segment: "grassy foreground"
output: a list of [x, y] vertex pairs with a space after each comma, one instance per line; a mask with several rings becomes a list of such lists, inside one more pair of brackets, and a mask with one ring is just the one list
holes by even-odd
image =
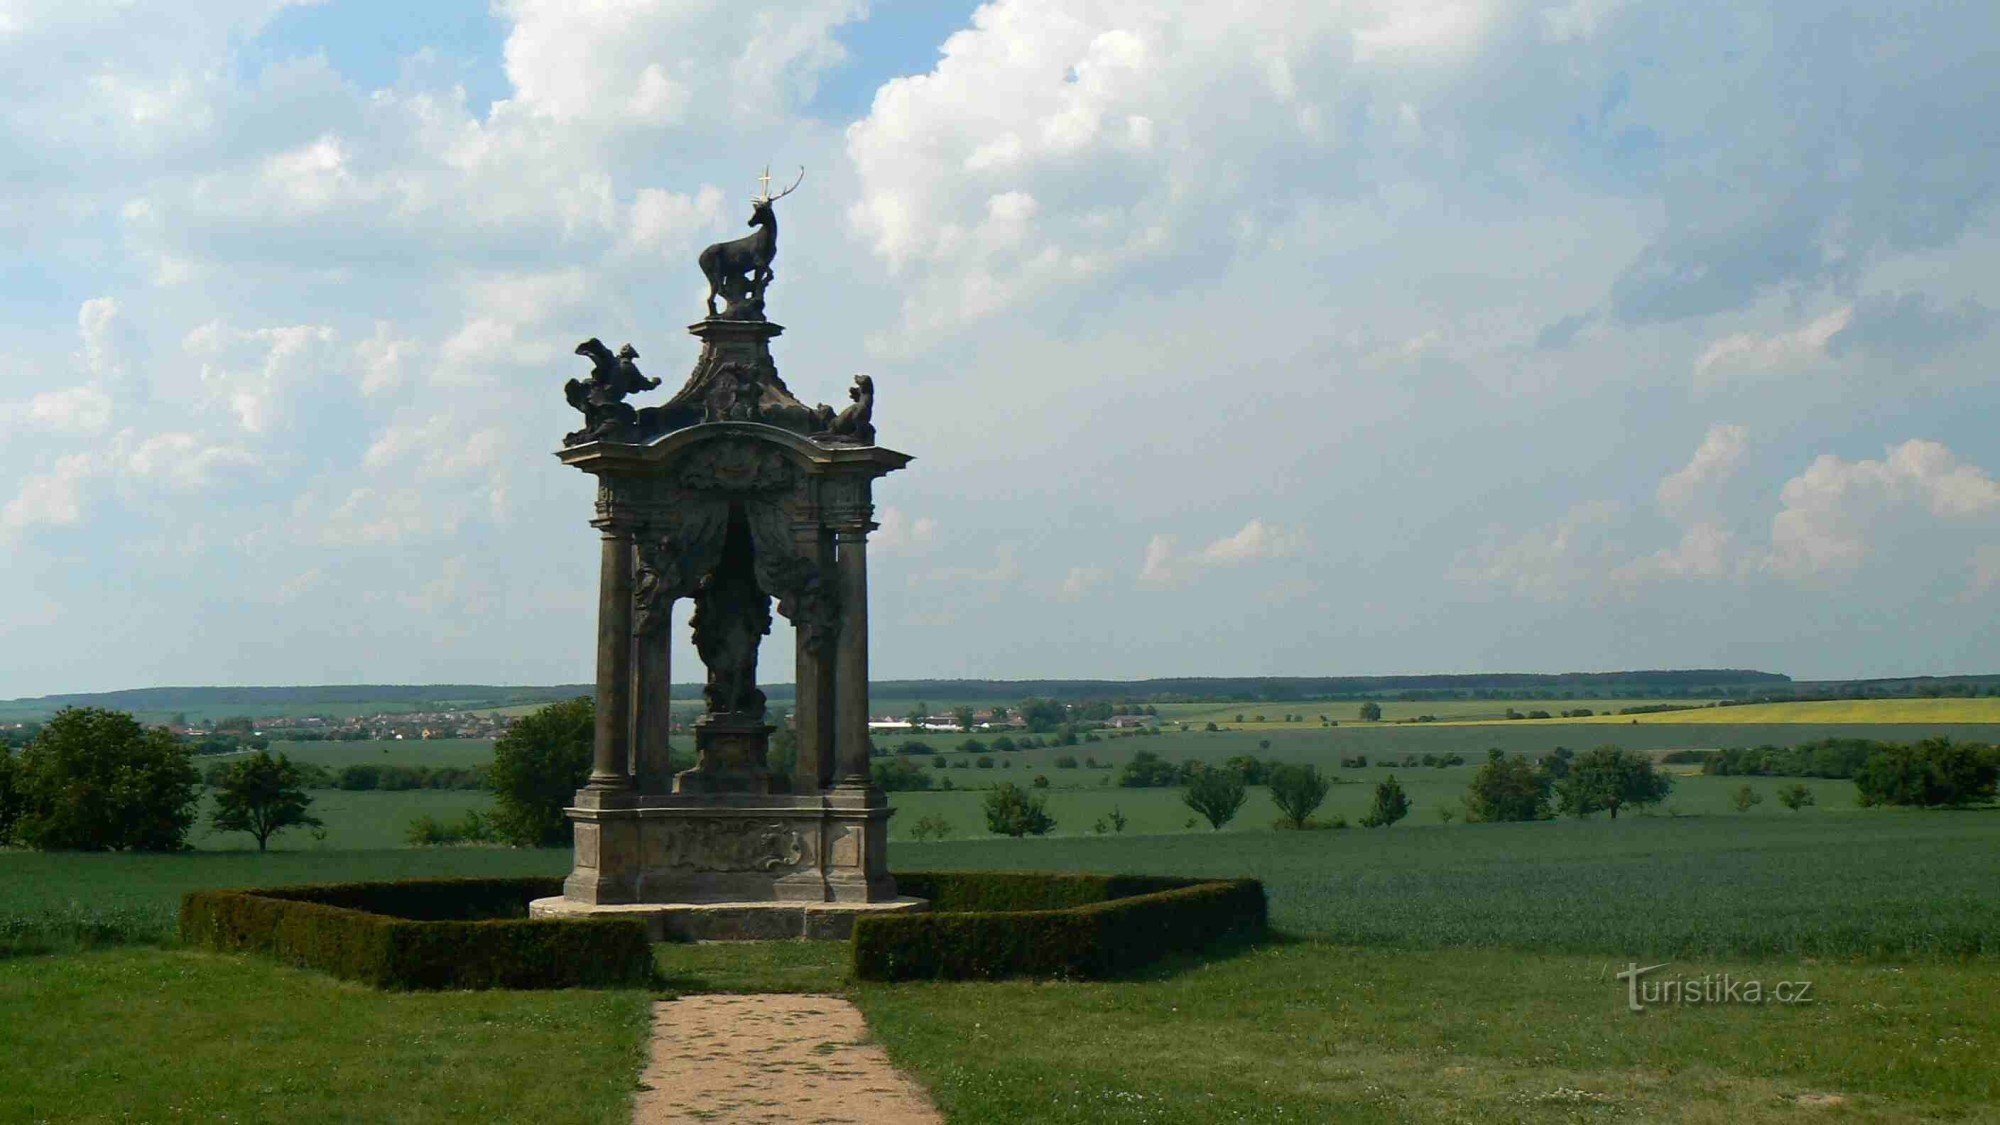
[[0, 961], [0, 1121], [167, 1121], [460, 1122], [533, 1121], [541, 1125], [624, 1122], [648, 1030], [649, 994], [641, 991], [386, 993], [256, 959], [185, 951], [132, 949]]
[[856, 994], [878, 1039], [928, 1086], [952, 1122], [1535, 1122], [1610, 1119], [1724, 1123], [1802, 1120], [1831, 1109], [1840, 1121], [1988, 1120], [2000, 1098], [2000, 1015], [1989, 1000], [2000, 988], [2000, 964], [1880, 968], [1830, 963], [1706, 962], [1671, 966], [1675, 973], [1813, 981], [1816, 1001], [1805, 1005], [1673, 1007], [1630, 1013], [1616, 964], [1601, 958], [1472, 950], [1405, 953], [1302, 942], [1270, 946], [1141, 981], [1052, 986], [1022, 983], [864, 986]]

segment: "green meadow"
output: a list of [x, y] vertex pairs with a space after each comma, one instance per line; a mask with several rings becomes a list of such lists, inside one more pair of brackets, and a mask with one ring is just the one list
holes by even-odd
[[[1818, 804], [1790, 813], [1773, 799], [1784, 779], [1748, 779], [1766, 800], [1747, 814], [1730, 811], [1729, 796], [1747, 780], [1677, 773], [1673, 795], [1645, 814], [1492, 825], [1448, 821], [1488, 746], [1529, 753], [1610, 742], [1645, 750], [1797, 741], [1832, 735], [1911, 739], [1934, 728], [1834, 725], [1643, 726], [1498, 722], [1178, 731], [990, 755], [990, 770], [955, 748], [967, 735], [925, 734], [954, 789], [892, 793], [895, 867], [1082, 870], [1255, 876], [1266, 883], [1277, 939], [1103, 983], [857, 984], [838, 942], [661, 946], [654, 990], [386, 994], [258, 960], [178, 949], [173, 936], [180, 895], [207, 887], [451, 875], [562, 874], [568, 850], [404, 846], [409, 820], [485, 806], [485, 793], [446, 790], [313, 792], [326, 838], [286, 832], [262, 855], [243, 834], [196, 833], [197, 850], [174, 855], [0, 853], [0, 1120], [626, 1121], [652, 999], [692, 991], [827, 991], [853, 996], [893, 1058], [926, 1085], [950, 1122], [1537, 1122], [1611, 1119], [1716, 1122], [1991, 1120], [2000, 1098], [2000, 894], [2000, 810], [1921, 812], [1858, 808], [1849, 781], [1805, 780]], [[1195, 820], [1175, 789], [1117, 788], [1114, 768], [1142, 748], [1172, 761], [1238, 756], [1317, 763], [1338, 780], [1318, 816], [1357, 823], [1377, 781], [1393, 773], [1412, 798], [1411, 817], [1392, 828], [1282, 831], [1263, 788], [1220, 833]], [[1811, 1004], [1673, 1006], [1632, 1013], [1616, 972], [1637, 961], [1680, 975], [1812, 982]], [[488, 760], [489, 742], [284, 743], [282, 751], [321, 764], [471, 765]], [[1014, 840], [984, 831], [983, 789], [1040, 777], [1057, 826], [1051, 836]], [[927, 815], [951, 823], [950, 838], [918, 844], [908, 834]], [[1464, 755], [1460, 767], [1403, 765], [1423, 753]], [[1943, 732], [1992, 740], [1997, 728], [1973, 725]], [[1096, 759], [1098, 768], [1056, 768], [1060, 755]]]

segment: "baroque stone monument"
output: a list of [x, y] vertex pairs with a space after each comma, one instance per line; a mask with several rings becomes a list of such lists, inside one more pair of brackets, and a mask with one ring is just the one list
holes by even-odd
[[[594, 338], [577, 346], [593, 370], [564, 388], [584, 425], [565, 437], [559, 459], [598, 478], [594, 526], [601, 533], [594, 754], [591, 775], [572, 808], [575, 862], [561, 896], [532, 903], [534, 917], [630, 912], [648, 918], [658, 937], [844, 937], [858, 912], [923, 908], [921, 900], [899, 897], [886, 863], [887, 800], [869, 775], [867, 557], [874, 480], [909, 464], [910, 457], [875, 444], [872, 380], [857, 375], [846, 409], [805, 405], [780, 378], [769, 345], [784, 329], [764, 316], [778, 234], [773, 204], [799, 185], [771, 196], [767, 172], [749, 220], [754, 234], [704, 249], [699, 264], [709, 283], [708, 316], [689, 327], [702, 345], [688, 382], [664, 404], [635, 408], [624, 399], [660, 385], [640, 372], [631, 344], [614, 353]], [[788, 791], [778, 791], [766, 762], [772, 727], [758, 682], [758, 650], [772, 623], [772, 603], [797, 632], [793, 725], [798, 754]], [[669, 628], [676, 601], [691, 599], [693, 643], [705, 668], [704, 711], [694, 724], [696, 763], [675, 774], [669, 764]]]

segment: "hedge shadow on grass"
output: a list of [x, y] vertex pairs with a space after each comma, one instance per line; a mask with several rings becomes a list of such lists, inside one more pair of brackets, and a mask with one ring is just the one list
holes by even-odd
[[644, 923], [628, 919], [548, 920], [526, 918], [528, 901], [561, 893], [558, 878], [470, 878], [314, 885], [259, 889], [194, 891], [183, 898], [179, 931], [183, 942], [222, 951], [249, 951], [381, 988], [416, 989], [551, 988], [645, 986], [653, 983], [653, 961]]
[[930, 912], [857, 919], [852, 940], [855, 978], [863, 980], [951, 980], [1008, 978], [1103, 979], [1129, 976], [1171, 955], [1201, 954], [1223, 943], [1255, 942], [1266, 936], [1268, 911], [1263, 886], [1256, 880], [1209, 880], [1173, 877], [1011, 872], [910, 872], [896, 875], [900, 892], [931, 900]]

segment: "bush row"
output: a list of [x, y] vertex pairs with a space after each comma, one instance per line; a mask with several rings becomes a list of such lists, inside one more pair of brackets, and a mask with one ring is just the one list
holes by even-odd
[[1028, 873], [922, 872], [897, 875], [899, 890], [932, 900], [930, 913], [858, 919], [852, 940], [855, 975], [862, 980], [991, 979], [1020, 976], [1071, 979], [1098, 979], [1123, 974], [1172, 953], [1197, 951], [1224, 938], [1261, 936], [1268, 920], [1263, 886], [1255, 880], [1206, 881], [1186, 878]]
[[549, 988], [638, 985], [651, 981], [653, 963], [644, 923], [630, 919], [532, 920], [525, 917], [529, 899], [561, 894], [561, 880], [553, 878], [420, 880], [194, 892], [184, 897], [179, 924], [182, 941], [223, 951], [250, 951], [273, 956], [282, 961], [383, 988]]

